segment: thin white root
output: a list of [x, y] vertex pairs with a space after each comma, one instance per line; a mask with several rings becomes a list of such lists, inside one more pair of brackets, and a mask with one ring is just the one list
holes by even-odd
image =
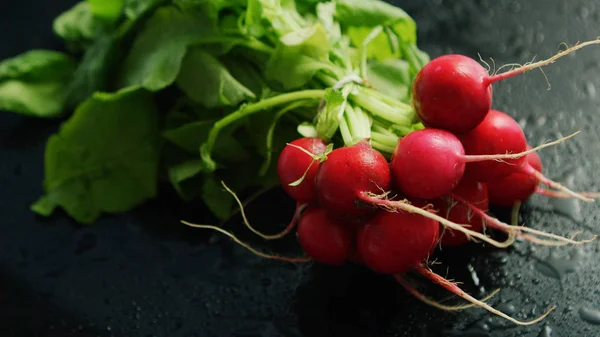
[[499, 248], [506, 248], [510, 246], [513, 240], [509, 240], [502, 242], [497, 241], [481, 233], [464, 228], [469, 224], [458, 224], [448, 220], [424, 209], [409, 204], [407, 200], [399, 201], [393, 201], [384, 199], [372, 193], [364, 192], [361, 195], [361, 199], [369, 204], [383, 208], [387, 210], [396, 212], [401, 210], [421, 215], [428, 218], [438, 221], [442, 225], [450, 229], [463, 233], [470, 240], [476, 238]]
[[449, 291], [467, 301], [492, 313], [518, 325], [532, 325], [537, 323], [544, 319], [550, 312], [556, 308], [556, 306], [552, 307], [539, 317], [529, 321], [521, 321], [509, 316], [501, 311], [494, 308], [482, 301], [475, 298], [468, 294], [459, 287], [445, 279], [445, 278], [422, 266], [415, 268], [420, 274]]
[[244, 223], [246, 227], [250, 229], [255, 234], [266, 240], [272, 240], [279, 239], [288, 234], [294, 228], [297, 221], [300, 215], [307, 206], [306, 204], [298, 205], [291, 221], [285, 229], [281, 232], [276, 234], [270, 235], [265, 234], [255, 229], [250, 223], [245, 213], [243, 204], [236, 194], [222, 181], [222, 184], [226, 191], [231, 194], [238, 205]]
[[[451, 306], [440, 303], [427, 297], [413, 287], [405, 278], [400, 275], [394, 275], [394, 276], [398, 283], [402, 285], [410, 294], [416, 297], [416, 298], [429, 305], [445, 311], [455, 311], [464, 310], [475, 306], [477, 305], [472, 303], [468, 304]], [[492, 293], [481, 299], [481, 301], [487, 301], [498, 293], [501, 289], [495, 289]]]
[[241, 246], [245, 248], [251, 252], [256, 255], [267, 259], [271, 259], [288, 262], [295, 263], [303, 263], [312, 261], [311, 257], [284, 257], [276, 255], [267, 254], [259, 251], [253, 248], [247, 244], [238, 239], [235, 235], [217, 226], [196, 224], [191, 223], [181, 220], [182, 223], [188, 226], [196, 228], [209, 229], [217, 231], [229, 237], [235, 242]]
[[578, 43], [571, 47], [559, 52], [553, 56], [547, 59], [528, 63], [520, 67], [501, 73], [496, 74], [491, 76], [487, 79], [487, 83], [490, 84], [516, 75], [522, 73], [554, 63], [558, 59], [571, 53], [587, 46], [596, 44], [600, 44], [600, 38], [597, 39], [584, 42], [585, 43]]
[[[485, 220], [486, 224], [490, 227], [522, 238], [536, 244], [551, 246], [562, 246], [570, 244], [577, 245], [588, 243], [593, 241], [598, 237], [595, 235], [590, 239], [577, 241], [573, 239], [582, 232], [575, 233], [572, 237], [569, 238], [554, 234], [523, 226], [515, 225], [513, 224], [518, 223], [518, 210], [521, 202], [515, 204], [512, 213], [512, 219], [513, 225], [507, 224], [489, 215], [463, 198], [455, 194], [450, 195], [456, 200], [466, 206]], [[550, 238], [555, 240], [546, 240], [540, 239], [534, 236], [523, 233], [524, 231], [538, 236]]]
[[507, 153], [508, 154], [488, 155], [469, 155], [465, 156], [465, 162], [474, 162], [488, 160], [493, 160], [503, 162], [508, 159], [517, 159], [538, 151], [547, 147], [553, 146], [561, 143], [575, 136], [582, 131], [576, 131], [576, 132], [568, 136], [558, 139], [554, 141], [542, 144], [534, 148], [521, 152], [513, 154]]

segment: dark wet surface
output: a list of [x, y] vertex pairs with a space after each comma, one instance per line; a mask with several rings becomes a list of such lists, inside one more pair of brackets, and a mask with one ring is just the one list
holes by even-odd
[[[311, 336], [600, 336], [600, 249], [598, 243], [576, 248], [540, 248], [521, 242], [505, 252], [475, 245], [439, 254], [439, 271], [458, 281], [471, 293], [480, 297], [499, 287], [503, 291], [489, 302], [521, 319], [538, 315], [553, 304], [558, 308], [541, 324], [517, 328], [477, 308], [448, 314], [423, 304], [411, 297], [389, 277], [375, 275], [359, 267], [296, 266], [259, 259], [226, 239], [215, 239], [209, 231], [186, 229], [177, 220], [203, 221], [201, 210], [193, 205], [181, 205], [167, 190], [162, 197], [124, 215], [105, 217], [85, 229], [72, 223], [63, 213], [44, 220], [33, 215], [27, 207], [41, 194], [43, 150], [47, 136], [58, 127], [59, 122], [39, 121], [4, 113], [0, 115], [0, 330], [3, 336], [110, 336], [127, 337], [172, 336], [230, 336], [234, 337]], [[398, 1], [418, 22], [421, 46], [433, 56], [452, 51], [495, 61], [495, 65], [545, 58], [557, 52], [560, 42], [571, 44], [600, 36], [600, 5], [593, 1], [412, 1]], [[584, 132], [567, 143], [541, 151], [547, 175], [580, 190], [600, 190], [599, 125], [600, 47], [590, 47], [545, 68], [551, 87], [550, 92], [542, 72], [534, 71], [495, 85], [494, 107], [514, 115], [523, 126], [530, 141], [535, 144], [580, 130]], [[74, 1], [22, 1], [0, 3], [0, 57], [4, 58], [34, 47], [51, 48], [61, 46], [51, 35], [51, 19]], [[583, 230], [585, 234], [600, 233], [599, 207], [570, 201], [558, 203], [536, 196], [523, 206], [521, 220], [533, 227], [562, 234]], [[252, 208], [252, 219], [261, 219], [266, 227], [286, 222], [294, 206], [274, 192]], [[420, 290], [439, 299], [447, 298], [445, 293], [423, 280]], [[282, 251], [285, 242], [271, 247], [245, 235], [241, 236], [259, 247]], [[504, 210], [492, 210], [507, 220]], [[245, 232], [232, 224], [229, 229]]]

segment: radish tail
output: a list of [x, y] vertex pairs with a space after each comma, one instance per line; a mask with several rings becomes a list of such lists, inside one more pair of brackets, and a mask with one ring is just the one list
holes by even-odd
[[[542, 245], [553, 246], [562, 246], [570, 244], [578, 245], [594, 241], [597, 237], [595, 234], [593, 238], [579, 241], [573, 240], [580, 232], [574, 234], [572, 237], [568, 238], [527, 227], [507, 224], [489, 215], [463, 198], [455, 194], [451, 194], [452, 198], [468, 207], [476, 214], [482, 217], [486, 223], [487, 226], [522, 238], [533, 243]], [[535, 236], [546, 237], [555, 240], [548, 240], [540, 239]], [[537, 236], [529, 235], [522, 232], [527, 232]]]
[[256, 255], [267, 259], [271, 259], [293, 263], [301, 263], [310, 262], [312, 259], [308, 257], [284, 257], [276, 255], [267, 254], [259, 251], [253, 248], [247, 244], [238, 239], [235, 235], [219, 227], [210, 225], [193, 224], [182, 220], [181, 222], [186, 225], [192, 227], [196, 228], [209, 229], [215, 230], [231, 238], [235, 242], [241, 246], [245, 248], [251, 252]]
[[231, 194], [238, 205], [244, 224], [248, 228], [254, 233], [262, 238], [266, 240], [272, 240], [279, 239], [283, 237], [293, 230], [300, 216], [304, 210], [307, 206], [307, 204], [303, 204], [297, 203], [293, 218], [285, 229], [281, 232], [276, 234], [270, 235], [265, 234], [255, 229], [250, 223], [245, 213], [244, 209], [244, 205], [234, 192], [223, 182], [222, 183], [223, 187], [225, 188], [227, 192]]
[[382, 208], [388, 211], [393, 212], [404, 211], [421, 215], [428, 218], [438, 221], [441, 225], [450, 229], [461, 232], [470, 240], [475, 238], [488, 243], [498, 248], [506, 248], [510, 246], [514, 243], [514, 237], [509, 236], [509, 238], [504, 242], [497, 241], [481, 233], [467, 229], [471, 225], [465, 224], [458, 224], [439, 216], [429, 210], [414, 206], [406, 201], [394, 201], [385, 199], [386, 194], [380, 196], [367, 192], [362, 192], [360, 195], [360, 199], [365, 203]]
[[[414, 288], [402, 275], [394, 275], [395, 278], [400, 285], [401, 285], [412, 295], [423, 302], [429, 305], [445, 311], [453, 311], [464, 310], [475, 306], [477, 305], [472, 303], [470, 304], [452, 306], [446, 305], [431, 299], [427, 297]], [[487, 296], [481, 299], [481, 301], [485, 301], [491, 298], [497, 294], [501, 289], [497, 289]]]
[[589, 198], [571, 190], [559, 183], [551, 180], [546, 177], [540, 172], [534, 169], [531, 165], [527, 164], [521, 168], [523, 172], [531, 175], [537, 179], [541, 183], [547, 186], [558, 190], [575, 198], [588, 202], [594, 202], [594, 199]]
[[555, 306], [551, 308], [538, 318], [530, 321], [520, 321], [492, 307], [486, 303], [473, 297], [468, 294], [455, 284], [430, 270], [422, 266], [415, 268], [420, 274], [454, 294], [473, 304], [514, 323], [518, 325], [532, 325], [537, 323], [544, 319], [550, 312], [556, 308]]
[[519, 153], [512, 154], [506, 153], [508, 154], [484, 155], [465, 155], [463, 158], [463, 162], [478, 162], [482, 161], [493, 160], [502, 162], [508, 159], [517, 159], [538, 151], [544, 148], [559, 144], [571, 138], [580, 133], [580, 130], [570, 135], [556, 140], [551, 142], [540, 145], [536, 147]]
[[524, 65], [502, 73], [492, 75], [485, 80], [486, 84], [490, 85], [498, 81], [503, 80], [528, 71], [545, 66], [554, 62], [558, 59], [584, 47], [595, 44], [600, 44], [600, 38], [597, 39], [578, 44], [559, 52], [553, 56], [547, 59], [536, 62], [531, 62]]
[[[572, 196], [563, 192], [550, 190], [539, 186], [537, 186], [535, 192], [537, 194], [549, 197], [556, 198], [561, 198], [563, 199], [572, 198]], [[578, 194], [583, 195], [581, 196], [597, 199], [595, 198], [600, 198], [600, 193], [596, 192], [579, 192]]]

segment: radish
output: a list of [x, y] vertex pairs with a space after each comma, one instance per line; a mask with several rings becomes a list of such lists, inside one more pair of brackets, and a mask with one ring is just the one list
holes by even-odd
[[[438, 208], [438, 214], [453, 222], [461, 224], [470, 224], [469, 229], [478, 232], [482, 232], [484, 222], [481, 216], [475, 213], [467, 206], [458, 202], [451, 196], [447, 196], [431, 201], [437, 210]], [[483, 211], [487, 212], [489, 204], [488, 201], [488, 190], [486, 184], [463, 178], [452, 192], [453, 195], [459, 196], [470, 202], [476, 207]], [[442, 247], [446, 246], [449, 247], [462, 245], [470, 241], [463, 233], [456, 233], [452, 230], [442, 231], [440, 243]]]
[[[487, 182], [489, 199], [491, 203], [500, 206], [511, 207], [517, 202], [523, 202], [536, 192], [538, 181], [534, 176], [521, 172], [515, 172], [504, 178]], [[529, 153], [526, 158], [527, 164], [541, 173], [543, 168], [540, 156], [536, 153]]]
[[379, 211], [359, 229], [357, 241], [358, 253], [364, 264], [375, 272], [389, 274], [404, 273], [423, 263], [434, 249], [438, 241], [439, 235], [439, 222], [421, 215], [404, 212], [395, 212]]
[[[522, 161], [527, 154], [525, 147], [520, 151], [514, 151], [510, 153], [499, 151], [480, 152], [465, 155], [465, 148], [457, 136], [445, 130], [430, 128], [412, 132], [401, 139], [398, 143], [392, 156], [390, 166], [395, 186], [410, 197], [424, 199], [431, 199], [447, 195], [459, 182], [465, 173], [465, 169], [469, 167], [468, 163], [487, 164], [487, 166], [500, 166], [498, 170], [514, 170], [511, 166], [496, 162], [500, 160], [509, 161]], [[537, 148], [529, 150], [529, 153], [550, 145], [546, 144]], [[495, 144], [492, 140], [485, 138], [483, 142]]]
[[[484, 120], [473, 130], [459, 137], [464, 147], [466, 154], [471, 156], [515, 153], [522, 154], [532, 153], [534, 149], [527, 150], [527, 140], [521, 127], [515, 120], [506, 113], [496, 110], [490, 110]], [[595, 201], [570, 190], [562, 185], [547, 178], [528, 163], [525, 156], [515, 156], [514, 159], [505, 159], [501, 161], [479, 161], [469, 162], [466, 166], [464, 175], [472, 180], [486, 182], [501, 179], [517, 172], [523, 173], [552, 188], [558, 189], [576, 198], [589, 202]], [[574, 136], [574, 134], [558, 141]], [[541, 146], [541, 147], [550, 145], [550, 143]]]
[[600, 40], [592, 40], [572, 47], [558, 53], [551, 58], [533, 63], [529, 63], [502, 73], [489, 75], [487, 70], [476, 61], [468, 56], [455, 54], [444, 55], [433, 59], [421, 69], [415, 78], [413, 85], [411, 98], [413, 107], [420, 119], [426, 127], [438, 128], [447, 130], [457, 134], [465, 133], [475, 128], [487, 115], [492, 103], [492, 84], [496, 82], [551, 63], [557, 59], [588, 45], [600, 43]]
[[364, 192], [380, 193], [389, 189], [391, 184], [391, 175], [388, 163], [383, 155], [374, 149], [365, 141], [360, 141], [354, 145], [338, 148], [329, 153], [326, 160], [322, 163], [316, 178], [317, 199], [320, 205], [336, 217], [353, 218], [361, 217], [370, 214], [373, 209], [360, 203], [360, 194]]
[[293, 141], [284, 148], [279, 157], [277, 165], [277, 172], [280, 183], [285, 192], [294, 199], [300, 203], [308, 203], [315, 200], [315, 187], [314, 180], [319, 168], [320, 164], [314, 157], [325, 153], [326, 149], [326, 145], [322, 139], [318, 138], [301, 138]]
[[299, 219], [297, 227], [297, 234], [299, 242], [306, 254], [318, 262], [325, 264], [339, 266], [346, 262], [354, 251], [354, 231], [353, 227], [346, 224], [337, 219], [332, 218], [323, 208], [311, 206], [307, 208], [303, 215]]

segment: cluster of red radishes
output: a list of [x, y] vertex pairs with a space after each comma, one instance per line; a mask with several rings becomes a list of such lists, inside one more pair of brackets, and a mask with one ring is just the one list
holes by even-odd
[[[460, 55], [445, 55], [432, 60], [418, 74], [412, 88], [413, 107], [426, 128], [410, 133], [399, 140], [390, 161], [370, 146], [368, 138], [351, 145], [328, 150], [324, 141], [318, 138], [301, 138], [290, 143], [280, 154], [277, 168], [282, 188], [298, 203], [297, 222], [297, 236], [304, 251], [313, 260], [326, 264], [339, 265], [349, 261], [363, 264], [377, 273], [393, 274], [399, 277], [408, 271], [415, 270], [463, 298], [473, 300], [455, 286], [426, 268], [426, 261], [437, 245], [454, 246], [466, 243], [473, 239], [487, 242], [499, 247], [508, 247], [516, 235], [535, 243], [557, 245], [582, 242], [525, 227], [506, 224], [486, 214], [489, 203], [507, 206], [524, 201], [536, 192], [557, 197], [574, 197], [588, 201], [592, 200], [544, 177], [542, 173], [542, 161], [535, 151], [543, 147], [531, 148], [520, 125], [506, 113], [492, 109], [492, 83], [531, 69], [540, 64], [529, 65], [491, 76], [476, 60]], [[485, 226], [509, 233], [509, 241], [499, 242], [482, 233]], [[539, 188], [539, 182], [554, 190]], [[503, 314], [488, 308], [495, 313], [512, 320]], [[486, 307], [485, 303], [476, 300], [478, 305]]]

